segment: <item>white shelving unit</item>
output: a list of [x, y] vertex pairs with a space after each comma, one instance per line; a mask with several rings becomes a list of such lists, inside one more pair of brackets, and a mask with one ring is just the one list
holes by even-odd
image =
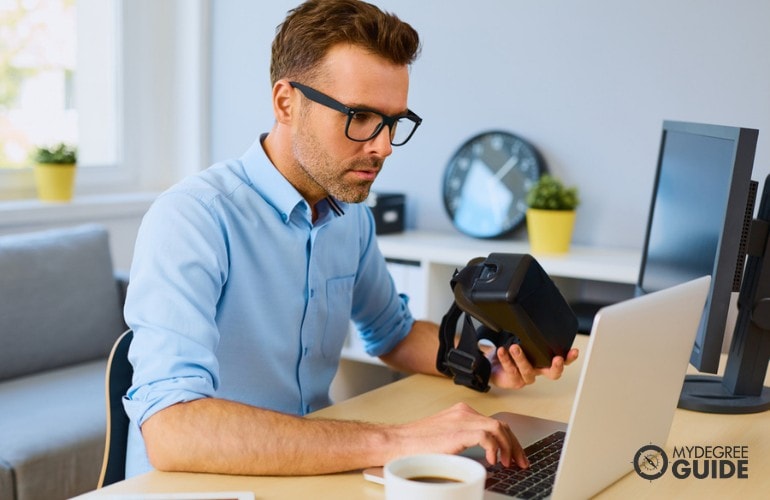
[[[394, 280], [399, 291], [410, 296], [410, 307], [415, 317], [429, 319], [438, 323], [451, 304], [452, 298], [449, 282], [454, 271], [465, 266], [473, 258], [486, 256], [492, 253], [530, 253], [528, 242], [512, 240], [488, 240], [476, 239], [457, 233], [418, 231], [408, 231], [403, 233], [378, 236], [380, 249], [389, 262]], [[533, 255], [548, 274], [559, 284], [571, 281], [589, 281], [613, 284], [633, 285], [637, 282], [641, 251], [621, 249], [603, 249], [573, 245], [566, 255]], [[379, 360], [373, 359], [363, 352], [355, 332], [351, 332], [342, 355], [347, 359], [379, 364]]]

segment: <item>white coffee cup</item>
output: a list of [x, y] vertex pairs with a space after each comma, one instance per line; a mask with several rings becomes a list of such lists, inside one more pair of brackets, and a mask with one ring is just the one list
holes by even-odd
[[443, 454], [424, 454], [400, 457], [389, 462], [384, 466], [385, 490], [386, 500], [481, 500], [483, 497], [486, 474], [485, 468], [478, 462], [462, 456]]

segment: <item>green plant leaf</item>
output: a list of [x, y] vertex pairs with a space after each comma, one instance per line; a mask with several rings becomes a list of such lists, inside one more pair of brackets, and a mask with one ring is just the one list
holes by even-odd
[[38, 163], [57, 164], [68, 164], [66, 165], [77, 163], [77, 150], [76, 146], [71, 146], [64, 143], [60, 143], [52, 146], [40, 146], [35, 148], [33, 152], [33, 160]]
[[548, 174], [543, 174], [538, 181], [528, 192], [525, 200], [529, 208], [548, 210], [574, 210], [580, 203], [577, 187], [572, 187], [566, 188], [561, 181]]

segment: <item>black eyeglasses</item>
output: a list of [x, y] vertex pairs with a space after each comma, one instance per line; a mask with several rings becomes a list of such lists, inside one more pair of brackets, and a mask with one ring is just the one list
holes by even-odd
[[423, 120], [411, 110], [407, 110], [406, 114], [397, 116], [388, 116], [373, 110], [351, 108], [323, 93], [305, 85], [291, 81], [289, 85], [300, 90], [304, 96], [310, 100], [347, 115], [347, 120], [345, 128], [345, 134], [348, 139], [358, 142], [366, 142], [377, 136], [385, 125], [389, 126], [390, 135], [391, 146], [400, 146], [407, 143]]

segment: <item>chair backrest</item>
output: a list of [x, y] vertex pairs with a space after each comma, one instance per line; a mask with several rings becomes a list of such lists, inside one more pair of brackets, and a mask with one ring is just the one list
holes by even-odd
[[128, 360], [128, 353], [133, 334], [132, 330], [127, 330], [116, 340], [109, 357], [106, 372], [105, 382], [106, 392], [106, 431], [105, 448], [102, 468], [97, 488], [125, 479], [125, 468], [128, 432], [130, 421], [124, 409], [122, 400], [132, 383], [133, 369]]

